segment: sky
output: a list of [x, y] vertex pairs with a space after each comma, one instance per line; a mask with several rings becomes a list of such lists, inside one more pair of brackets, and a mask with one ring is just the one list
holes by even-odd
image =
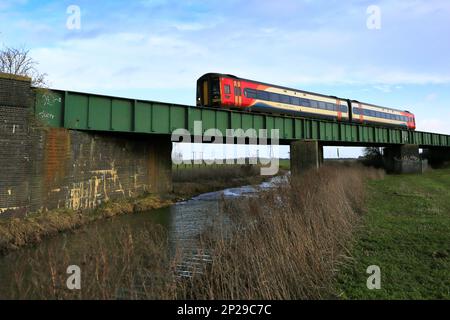
[[[248, 0], [244, 1], [190, 0], [91, 1], [85, 0], [0, 0], [0, 45], [29, 48], [32, 56], [39, 64], [40, 71], [47, 73], [51, 88], [195, 105], [195, 81], [206, 72], [220, 72], [270, 83], [412, 111], [416, 116], [418, 130], [450, 134], [450, 1], [446, 0], [361, 0], [353, 1], [331, 0]], [[357, 156], [361, 152], [359, 148], [339, 148], [340, 157]], [[73, 5], [80, 9], [79, 28], [74, 28]], [[325, 155], [334, 158], [337, 152], [336, 148], [326, 148]], [[179, 147], [183, 153], [192, 153], [184, 147]], [[289, 149], [282, 148], [285, 155]]]

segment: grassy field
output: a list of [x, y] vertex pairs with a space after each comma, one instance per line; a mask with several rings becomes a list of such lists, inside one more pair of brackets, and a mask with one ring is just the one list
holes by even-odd
[[[423, 175], [396, 175], [388, 176], [383, 180], [373, 180], [369, 182], [367, 212], [364, 218], [364, 227], [360, 230], [351, 254], [352, 260], [342, 268], [337, 277], [336, 290], [338, 297], [348, 299], [450, 299], [450, 169], [432, 171]], [[378, 265], [381, 270], [381, 290], [368, 290], [366, 284], [367, 279], [366, 268], [371, 265]]]

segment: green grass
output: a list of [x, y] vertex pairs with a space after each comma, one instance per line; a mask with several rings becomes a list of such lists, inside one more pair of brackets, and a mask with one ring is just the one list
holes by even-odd
[[[335, 287], [337, 296], [346, 299], [450, 299], [450, 169], [431, 171], [423, 175], [396, 175], [388, 176], [383, 180], [370, 181], [368, 191], [368, 211], [364, 218], [364, 225], [359, 232], [351, 253], [352, 259], [338, 271]], [[367, 277], [366, 270], [369, 265], [378, 265], [381, 269], [381, 290], [369, 290], [366, 286]]]

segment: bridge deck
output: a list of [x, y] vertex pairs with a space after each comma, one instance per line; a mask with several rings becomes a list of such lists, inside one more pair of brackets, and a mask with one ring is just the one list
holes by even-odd
[[279, 129], [281, 144], [287, 144], [294, 140], [310, 139], [319, 140], [325, 145], [351, 145], [358, 146], [404, 144], [414, 144], [423, 147], [450, 147], [450, 136], [448, 135], [348, 123], [344, 123], [287, 116], [254, 114], [232, 110], [215, 109], [150, 101], [146, 101], [84, 93], [53, 90], [42, 90], [38, 89], [36, 98], [35, 111], [37, 118], [52, 127], [64, 127], [69, 129], [154, 134], [170, 134], [176, 129], [182, 128], [194, 133], [194, 121], [202, 121], [203, 130], [214, 128], [218, 129], [225, 135], [227, 129], [253, 129], [257, 130], [262, 129]]

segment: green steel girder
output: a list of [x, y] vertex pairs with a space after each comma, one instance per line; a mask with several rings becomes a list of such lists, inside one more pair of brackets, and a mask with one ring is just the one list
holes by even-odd
[[194, 133], [194, 121], [202, 121], [203, 131], [212, 128], [217, 128], [225, 135], [227, 129], [257, 129], [268, 129], [279, 129], [281, 144], [287, 144], [293, 140], [311, 139], [320, 141], [325, 145], [375, 145], [414, 144], [423, 147], [450, 147], [450, 136], [440, 134], [379, 127], [373, 126], [276, 115], [254, 114], [232, 110], [204, 108], [151, 101], [137, 100], [83, 93], [53, 90], [36, 90], [35, 116], [50, 127], [63, 127], [68, 129], [102, 131], [155, 134], [170, 134], [176, 129], [182, 128]]

